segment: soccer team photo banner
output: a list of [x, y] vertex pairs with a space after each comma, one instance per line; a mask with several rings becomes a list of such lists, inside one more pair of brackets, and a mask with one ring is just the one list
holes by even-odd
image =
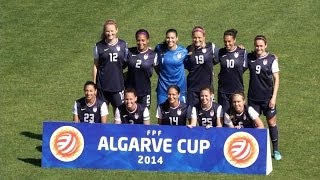
[[43, 129], [42, 156], [42, 167], [49, 168], [53, 167], [62, 168], [82, 168], [105, 169], [139, 170], [156, 171], [183, 172], [202, 172], [236, 174], [255, 174], [268, 175], [272, 170], [272, 163], [271, 159], [269, 137], [267, 129], [251, 129], [245, 128], [240, 130], [229, 128], [214, 128], [206, 129], [202, 127], [189, 128], [185, 126], [143, 125], [92, 124], [82, 123], [60, 122], [43, 122]]

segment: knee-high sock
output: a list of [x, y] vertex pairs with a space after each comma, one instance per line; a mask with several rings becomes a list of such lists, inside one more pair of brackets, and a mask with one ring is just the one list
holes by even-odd
[[278, 129], [277, 125], [273, 126], [269, 126], [269, 130], [271, 141], [272, 141], [273, 151], [278, 151]]

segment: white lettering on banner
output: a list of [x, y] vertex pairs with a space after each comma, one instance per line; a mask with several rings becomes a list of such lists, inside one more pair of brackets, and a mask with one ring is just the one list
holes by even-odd
[[186, 139], [182, 139], [180, 140], [179, 140], [177, 144], [177, 148], [178, 152], [182, 153], [186, 153], [186, 150], [182, 150], [181, 145], [181, 144], [186, 142]]
[[102, 136], [100, 139], [98, 149], [96, 150], [102, 150], [103, 147], [105, 150], [109, 150], [107, 139], [105, 136]]
[[191, 154], [197, 154], [195, 153], [203, 154], [204, 152], [204, 150], [209, 149], [210, 145], [210, 142], [207, 140], [198, 140], [184, 139], [180, 139], [177, 144], [177, 148], [178, 152], [183, 153], [187, 153], [187, 152]]
[[154, 135], [160, 136], [162, 134], [161, 130], [147, 130], [146, 136], [147, 135], [148, 136], [152, 135], [150, 136], [156, 136]]
[[146, 148], [147, 153], [148, 152], [151, 152], [150, 148], [151, 142], [149, 138], [141, 138], [141, 152], [144, 152]]
[[121, 151], [126, 151], [128, 148], [128, 144], [126, 143], [121, 143], [124, 141], [128, 141], [128, 138], [126, 137], [120, 137], [118, 141], [119, 145], [118, 143], [118, 149]]
[[172, 152], [171, 147], [172, 149], [172, 139], [165, 138], [167, 139], [161, 138], [158, 139], [154, 138], [143, 138], [139, 139], [135, 137], [130, 138], [129, 140], [128, 137], [120, 137], [115, 144], [115, 140], [114, 137], [109, 137], [109, 139], [103, 135], [100, 139], [99, 144], [97, 150], [116, 151], [123, 151], [150, 152], [160, 152], [161, 150], [166, 153], [170, 153]]
[[172, 146], [172, 139], [164, 139], [163, 150], [165, 153], [171, 153], [172, 152], [171, 148]]
[[[109, 137], [101, 136], [97, 150], [116, 151], [127, 151], [132, 152], [130, 151], [141, 152], [158, 152], [162, 151], [166, 153], [172, 153], [172, 139], [168, 138], [158, 138], [160, 139], [152, 138], [140, 138], [133, 137], [130, 139], [127, 137], [121, 137], [117, 140], [113, 137]], [[206, 140], [179, 139], [177, 143], [177, 149], [179, 153], [183, 153], [196, 154], [196, 153], [203, 154], [205, 150], [210, 149], [210, 141]]]
[[110, 150], [112, 151], [116, 151], [119, 149], [116, 147], [114, 147], [114, 139], [113, 141], [114, 137], [110, 137]]

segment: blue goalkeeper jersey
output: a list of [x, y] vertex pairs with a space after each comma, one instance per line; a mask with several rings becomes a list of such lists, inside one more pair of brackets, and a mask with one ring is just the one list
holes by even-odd
[[181, 94], [185, 94], [187, 90], [186, 81], [186, 79], [184, 67], [184, 61], [186, 60], [187, 52], [186, 48], [180, 45], [179, 44], [175, 50], [169, 50], [167, 49], [165, 44], [158, 44], [155, 49], [155, 53], [156, 52], [158, 56], [157, 63], [159, 74], [158, 84], [156, 90], [158, 94], [167, 94], [167, 88], [171, 85], [176, 85], [180, 88], [180, 92]]

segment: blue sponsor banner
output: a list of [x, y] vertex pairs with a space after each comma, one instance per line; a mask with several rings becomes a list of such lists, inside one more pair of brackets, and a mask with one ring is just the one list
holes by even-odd
[[189, 128], [185, 126], [143, 125], [92, 124], [82, 123], [56, 122], [43, 122], [43, 129], [42, 160], [42, 167], [78, 168], [141, 170], [179, 172], [201, 172], [220, 173], [243, 174], [259, 174], [268, 175], [272, 170], [272, 165], [270, 151], [268, 129], [250, 129], [214, 128], [206, 129], [202, 127]]

